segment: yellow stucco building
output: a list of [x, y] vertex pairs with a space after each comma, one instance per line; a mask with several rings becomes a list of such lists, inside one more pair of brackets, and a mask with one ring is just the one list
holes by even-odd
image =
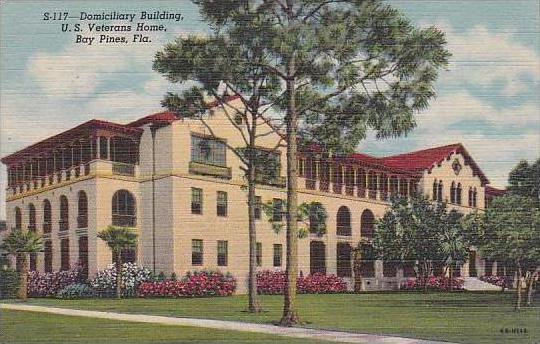
[[[244, 292], [248, 270], [247, 194], [240, 161], [226, 146], [239, 147], [244, 145], [238, 129], [244, 124], [239, 121], [234, 126], [216, 106], [206, 125], [197, 120], [179, 119], [167, 112], [151, 115], [125, 125], [99, 120], [92, 120], [16, 152], [2, 159], [8, 170], [7, 207], [7, 227], [36, 231], [44, 237], [45, 252], [31, 258], [31, 268], [43, 271], [66, 269], [75, 264], [81, 264], [90, 276], [111, 263], [111, 253], [105, 243], [95, 235], [110, 224], [135, 227], [140, 235], [137, 251], [124, 253], [125, 259], [137, 262], [159, 272], [182, 274], [189, 270], [214, 269], [231, 272], [237, 279], [239, 292]], [[299, 202], [320, 202], [328, 212], [327, 233], [320, 236], [313, 233], [299, 240], [299, 271], [305, 274], [318, 271], [339, 275], [349, 280], [351, 274], [350, 248], [358, 243], [361, 237], [369, 239], [373, 235], [374, 220], [385, 213], [390, 194], [408, 195], [419, 191], [435, 201], [445, 201], [463, 213], [485, 208], [485, 200], [497, 194], [497, 190], [489, 187], [487, 178], [461, 143], [382, 158], [359, 154], [343, 157], [331, 157], [313, 148], [299, 156]], [[272, 202], [275, 209], [279, 209], [286, 198], [285, 179], [286, 162], [284, 147], [274, 149], [283, 138], [267, 123], [260, 130], [274, 131], [260, 138], [256, 144], [282, 165], [276, 177], [257, 186], [257, 196], [261, 203]], [[258, 262], [261, 269], [285, 269], [285, 232], [276, 233], [258, 206], [257, 219]], [[364, 289], [393, 289], [398, 287], [401, 278], [412, 275], [412, 267], [399, 268], [383, 262], [366, 260], [362, 266]], [[469, 261], [460, 269], [462, 277], [496, 273], [496, 263], [485, 261], [472, 250]]]

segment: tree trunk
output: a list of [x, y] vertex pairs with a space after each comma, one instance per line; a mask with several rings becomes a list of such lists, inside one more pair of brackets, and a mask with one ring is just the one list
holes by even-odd
[[255, 170], [253, 162], [253, 154], [251, 151], [249, 159], [249, 164], [247, 173], [248, 177], [248, 212], [249, 244], [249, 267], [248, 288], [249, 300], [248, 311], [251, 313], [257, 313], [261, 312], [261, 307], [258, 300], [256, 274], [257, 276], [256, 255], [256, 235], [255, 212]]
[[121, 287], [122, 281], [122, 266], [121, 251], [119, 250], [113, 253], [116, 255], [116, 296], [119, 300], [122, 296], [122, 285]]
[[287, 65], [287, 74], [292, 77], [286, 80], [287, 86], [287, 113], [285, 118], [287, 131], [287, 196], [287, 230], [286, 237], [287, 247], [286, 276], [286, 284], [284, 294], [284, 304], [283, 315], [279, 325], [286, 326], [292, 326], [299, 323], [299, 319], [296, 308], [296, 288], [298, 265], [298, 246], [297, 201], [297, 130], [298, 120], [296, 111], [295, 96], [295, 82], [293, 78], [295, 59], [293, 55]]
[[17, 262], [18, 267], [19, 265], [19, 281], [18, 298], [22, 300], [26, 300], [28, 296], [28, 270], [27, 253], [21, 253], [16, 256]]
[[527, 295], [526, 306], [528, 307], [532, 306], [533, 296], [533, 285], [536, 277], [538, 273], [536, 272], [530, 272], [528, 277], [526, 281], [527, 285], [526, 286], [526, 297]]
[[449, 286], [448, 288], [451, 293], [453, 290], [453, 286], [452, 282], [453, 278], [453, 268], [451, 265], [449, 268]]
[[517, 270], [517, 284], [516, 291], [517, 295], [516, 296], [516, 300], [515, 311], [520, 311], [521, 307], [522, 293], [522, 281], [521, 276], [522, 272], [521, 267], [522, 266], [518, 265]]
[[422, 272], [424, 287], [424, 292], [427, 293], [428, 289], [428, 274], [429, 274], [428, 270], [428, 266], [426, 261], [424, 261], [423, 264], [423, 272]]

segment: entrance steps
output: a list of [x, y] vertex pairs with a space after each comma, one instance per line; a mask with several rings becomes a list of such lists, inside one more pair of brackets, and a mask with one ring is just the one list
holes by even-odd
[[475, 277], [464, 277], [464, 288], [465, 290], [474, 291], [499, 291], [502, 289], [501, 288], [492, 284], [482, 281], [479, 279]]

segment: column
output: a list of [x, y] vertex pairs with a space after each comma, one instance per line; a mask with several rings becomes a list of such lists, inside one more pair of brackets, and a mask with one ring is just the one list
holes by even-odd
[[401, 197], [401, 177], [398, 176], [397, 179], [397, 195], [400, 195]]
[[95, 159], [100, 159], [101, 150], [100, 143], [100, 137], [98, 136], [95, 137], [96, 147], [96, 152]]
[[376, 190], [377, 188], [376, 195], [376, 199], [381, 200], [381, 175], [382, 174], [378, 173], [376, 175]]
[[410, 196], [410, 186], [411, 184], [410, 179], [406, 179], [407, 186], [406, 195], [408, 199]]
[[353, 167], [352, 170], [352, 183], [353, 195], [357, 195], [358, 186], [357, 183], [357, 169]]
[[107, 154], [106, 158], [107, 160], [111, 160], [111, 138], [109, 137], [107, 137]]

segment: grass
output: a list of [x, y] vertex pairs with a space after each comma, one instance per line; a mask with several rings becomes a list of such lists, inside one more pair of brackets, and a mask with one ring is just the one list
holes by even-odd
[[[366, 333], [392, 335], [467, 343], [529, 343], [540, 342], [540, 309], [537, 304], [518, 313], [513, 312], [514, 295], [510, 293], [391, 293], [339, 294], [333, 295], [298, 295], [298, 308], [305, 327], [342, 330]], [[282, 303], [282, 296], [262, 296], [261, 302], [265, 310], [261, 315], [252, 315], [245, 312], [247, 301], [246, 295], [222, 298], [184, 299], [128, 299], [122, 300], [108, 299], [76, 300], [30, 299], [30, 304], [60, 307], [179, 317], [188, 317], [231, 320], [261, 323], [269, 323], [280, 318]], [[500, 329], [517, 329], [526, 329], [527, 333], [502, 334]]]
[[328, 343], [324, 342], [242, 332], [217, 330], [202, 328], [136, 323], [47, 314], [21, 311], [3, 310], [0, 317], [2, 325], [0, 331], [0, 343], [26, 344], [31, 343], [53, 343], [88, 344], [100, 343], [115, 344], [178, 343], [209, 343], [222, 342], [238, 344], [243, 343], [284, 343], [304, 344], [313, 343]]

